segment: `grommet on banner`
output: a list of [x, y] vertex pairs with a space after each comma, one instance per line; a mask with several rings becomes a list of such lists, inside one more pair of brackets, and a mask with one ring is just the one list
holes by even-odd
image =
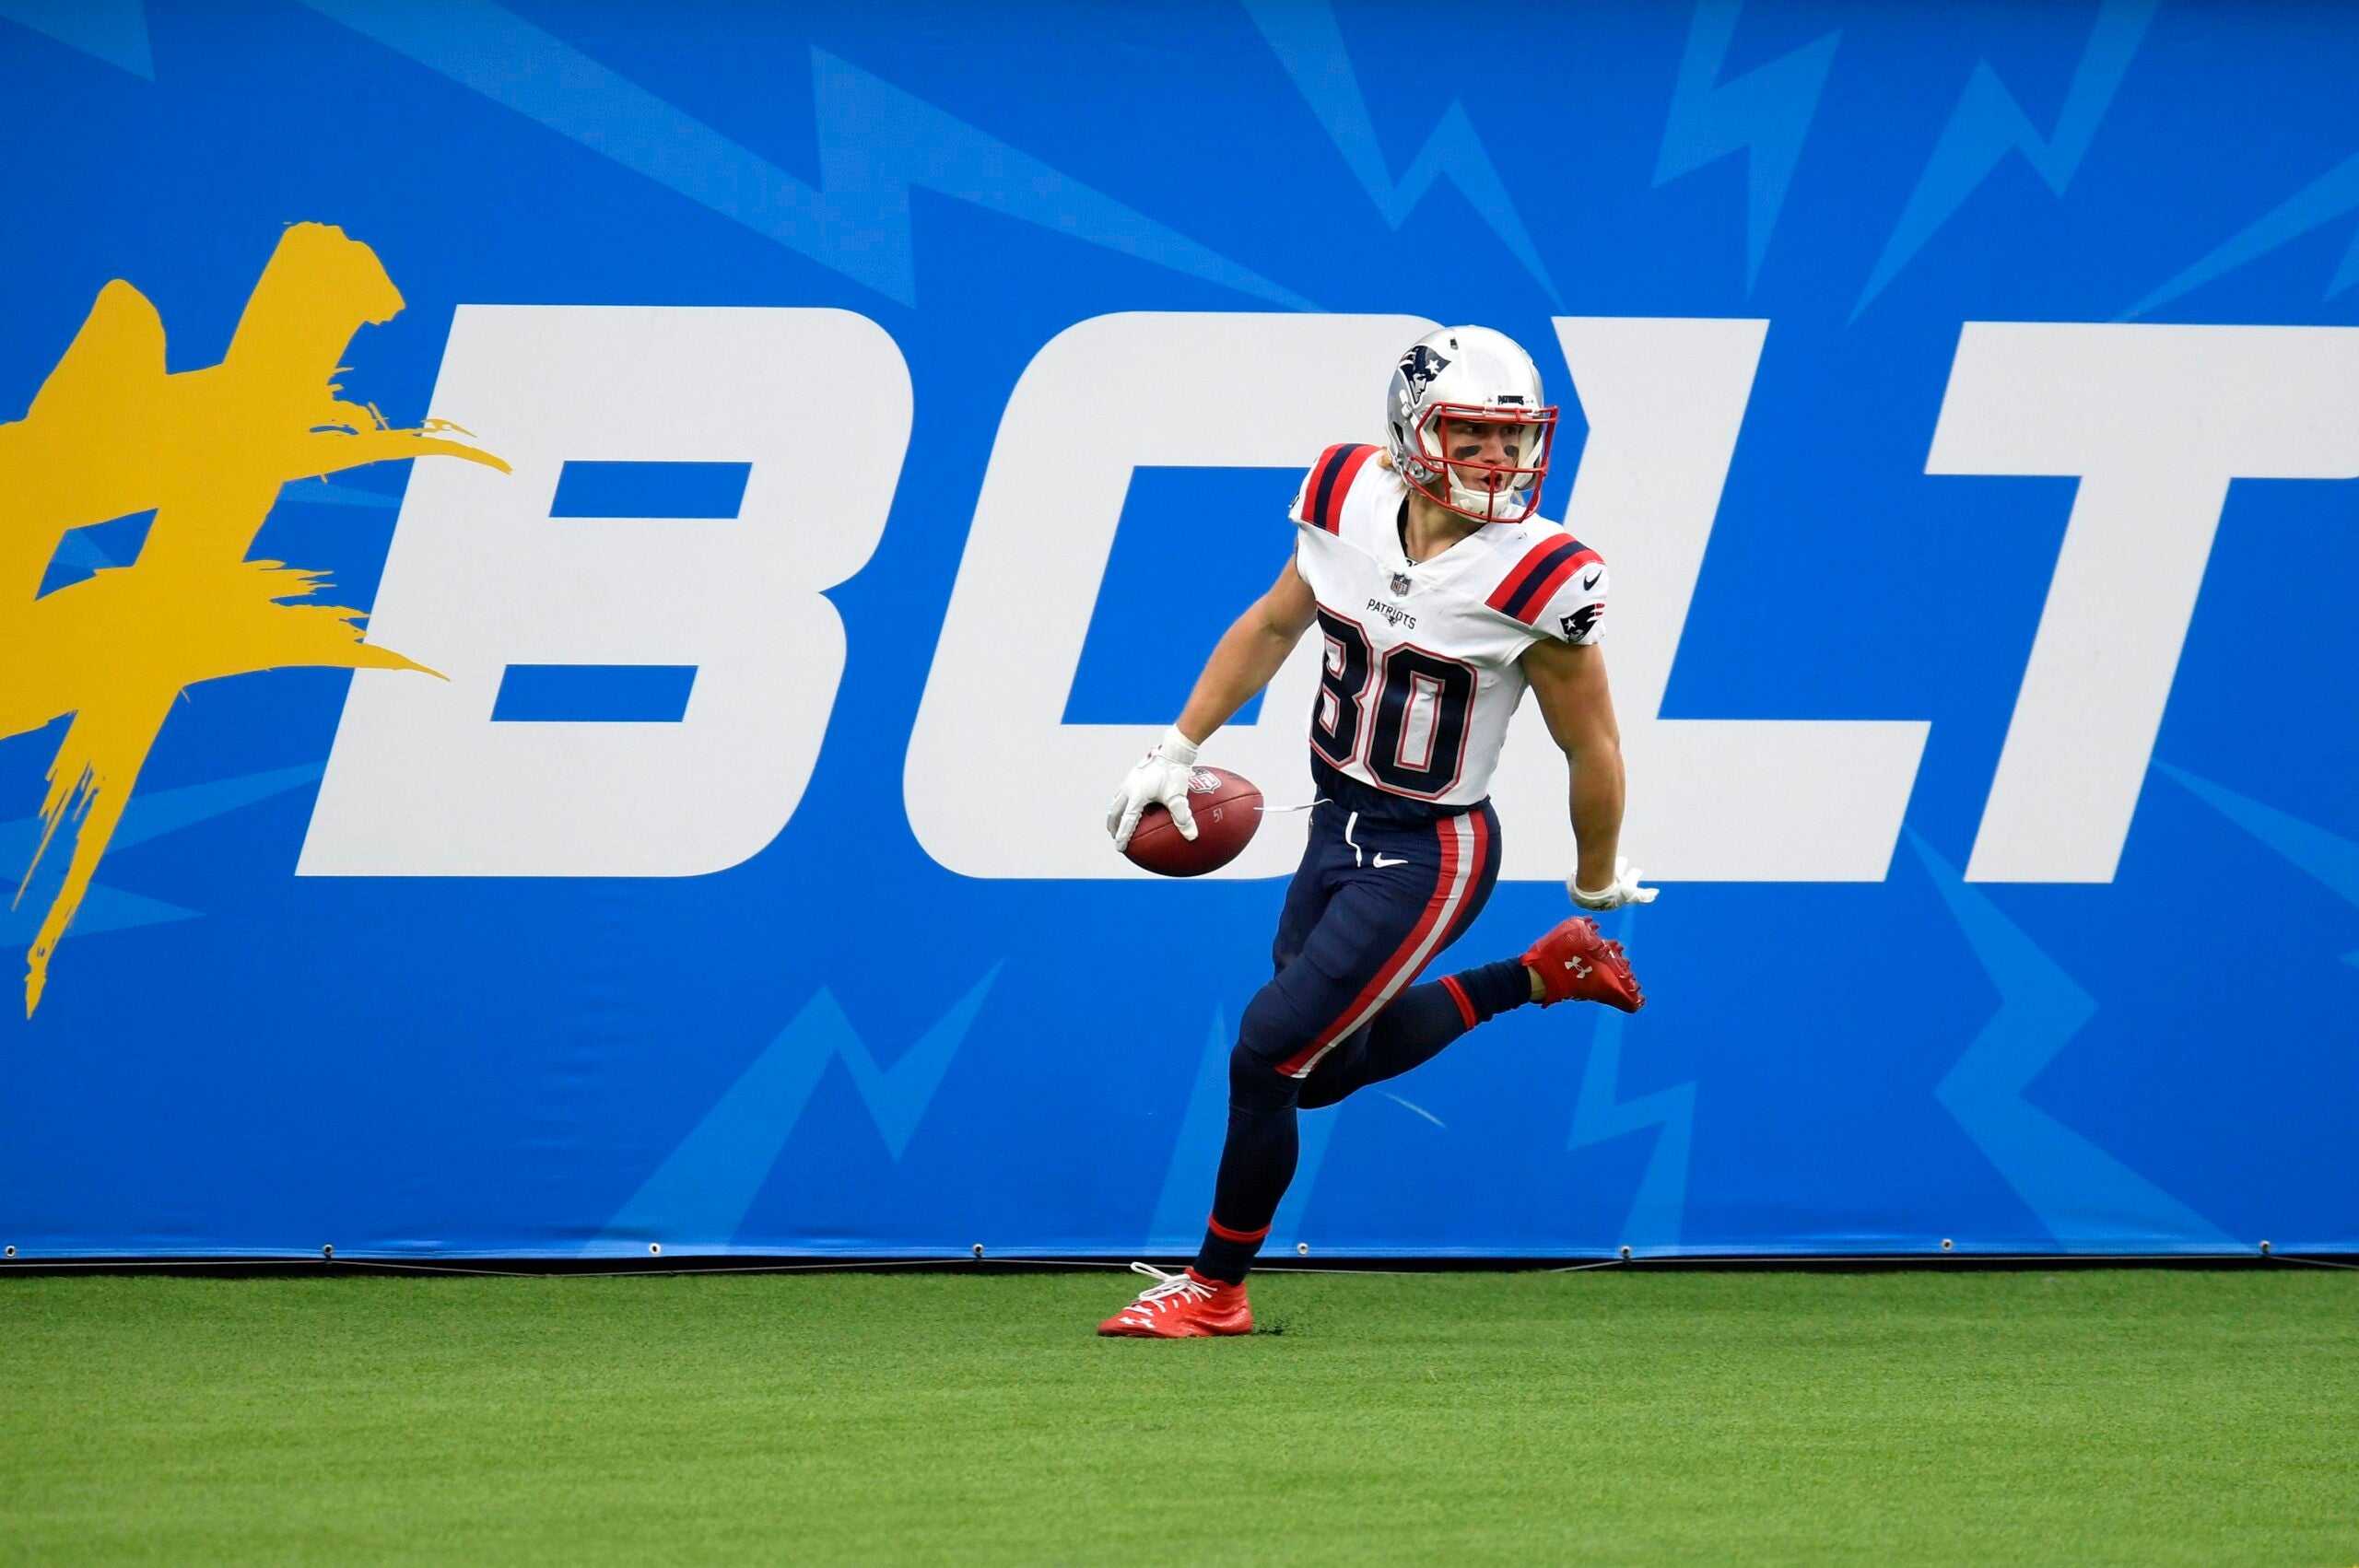
[[2262, 1255], [2267, 1256], [2271, 1254], [2271, 1244], [2268, 1239], [2263, 1239], [2259, 1244], [2259, 1250]]
[[974, 1258], [979, 1260], [982, 1259], [985, 1255], [985, 1248], [983, 1244], [979, 1242], [972, 1245], [971, 1252]]
[[1310, 1249], [1307, 1242], [1297, 1242], [1296, 1250], [1298, 1256], [1309, 1256]]
[[332, 1244], [323, 1245], [322, 1250], [323, 1259], [328, 1261], [333, 1261], [334, 1254], [334, 1248]]
[[1949, 1238], [1944, 1238], [1940, 1242], [1941, 1249], [1945, 1252], [1953, 1251], [1954, 1245], [1953, 1240]]
[[11, 1258], [17, 1257], [17, 1248], [12, 1245], [7, 1245], [5, 1249], [5, 1257]]
[[1625, 1244], [1619, 1247], [1619, 1257], [1624, 1260], [1629, 1260], [1632, 1257], [1632, 1248]]
[[659, 1256], [661, 1252], [660, 1243], [651, 1242], [648, 1249], [651, 1256]]

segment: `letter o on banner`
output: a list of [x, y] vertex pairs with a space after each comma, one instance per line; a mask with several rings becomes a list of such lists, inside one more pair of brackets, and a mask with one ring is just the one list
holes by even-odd
[[[1257, 466], [1300, 471], [1337, 439], [1376, 439], [1384, 381], [1403, 349], [1435, 324], [1416, 316], [1132, 312], [1085, 320], [1046, 344], [1019, 380], [1001, 423], [908, 755], [903, 790], [911, 828], [933, 859], [959, 874], [989, 878], [1140, 878], [1151, 875], [1113, 852], [1102, 828], [1105, 805], [1129, 765], [1158, 740], [1165, 723], [1067, 725], [1062, 720], [1134, 467]], [[1262, 783], [1303, 778], [1305, 719], [1317, 685], [1318, 639], [1309, 638], [1273, 680], [1257, 722], [1221, 730], [1215, 759]], [[1272, 816], [1242, 856], [1214, 875], [1251, 878], [1286, 874], [1299, 857], [1307, 825], [1292, 813]], [[1291, 526], [1280, 506], [1266, 518], [1215, 519], [1232, 548], [1263, 552], [1274, 566], [1291, 546]], [[1024, 790], [975, 789], [978, 760], [1020, 758], [1028, 771]], [[1194, 669], [1211, 649], [1173, 644], [1168, 658]], [[1208, 378], [1206, 365], [1238, 368], [1235, 373]]]

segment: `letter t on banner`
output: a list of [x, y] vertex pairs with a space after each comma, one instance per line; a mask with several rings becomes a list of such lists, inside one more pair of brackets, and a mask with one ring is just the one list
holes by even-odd
[[2116, 875], [2231, 479], [2344, 479], [2359, 476], [2359, 329], [1970, 322], [1965, 325], [1926, 469], [1929, 474], [2079, 476], [2080, 486], [1966, 877], [1981, 882], [2109, 882]]
[[[434, 412], [478, 433], [514, 465], [489, 484], [451, 483], [431, 466], [412, 474], [368, 634], [447, 677], [371, 671], [352, 684], [298, 870], [309, 875], [692, 876], [730, 867], [763, 849], [791, 817], [816, 764], [846, 659], [843, 624], [823, 591], [857, 573], [880, 542], [910, 435], [913, 392], [902, 355], [880, 326], [837, 310], [462, 306], [456, 313], [433, 400]], [[547, 688], [552, 677], [680, 673], [693, 667], [687, 696], [624, 718], [563, 710], [523, 722], [515, 672]], [[583, 515], [668, 506], [685, 517]]]

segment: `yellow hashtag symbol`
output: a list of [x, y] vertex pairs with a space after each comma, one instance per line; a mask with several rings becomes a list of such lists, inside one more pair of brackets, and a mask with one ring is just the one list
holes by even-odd
[[[394, 459], [448, 455], [507, 470], [498, 458], [440, 434], [455, 426], [389, 428], [374, 410], [338, 399], [338, 362], [361, 325], [388, 322], [404, 304], [374, 252], [334, 228], [308, 223], [287, 230], [252, 293], [225, 357], [217, 366], [167, 374], [163, 324], [153, 304], [125, 281], [110, 282], [21, 421], [0, 427], [0, 738], [73, 717], [47, 775], [42, 836], [16, 894], [21, 899], [69, 808], [76, 823], [68, 869], [29, 950], [25, 995], [29, 1017], [42, 996], [51, 955], [86, 893], [173, 701], [187, 685], [276, 667], [324, 666], [423, 670], [397, 652], [364, 643], [360, 611], [310, 603], [322, 574], [245, 556], [284, 483]], [[65, 532], [153, 509], [155, 514], [137, 561], [41, 594], [41, 582]]]

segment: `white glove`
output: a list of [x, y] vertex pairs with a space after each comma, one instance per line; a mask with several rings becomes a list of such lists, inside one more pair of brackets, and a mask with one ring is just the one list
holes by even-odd
[[1596, 891], [1583, 890], [1576, 882], [1578, 872], [1567, 878], [1566, 884], [1572, 902], [1586, 909], [1602, 912], [1617, 908], [1625, 905], [1649, 903], [1658, 896], [1659, 888], [1639, 886], [1641, 872], [1631, 866], [1626, 857], [1617, 857], [1614, 881], [1607, 888]]
[[1106, 825], [1118, 851], [1125, 850], [1146, 807], [1156, 803], [1167, 807], [1184, 839], [1193, 841], [1199, 835], [1186, 794], [1199, 749], [1175, 726], [1168, 729], [1161, 742], [1132, 768], [1109, 809]]

